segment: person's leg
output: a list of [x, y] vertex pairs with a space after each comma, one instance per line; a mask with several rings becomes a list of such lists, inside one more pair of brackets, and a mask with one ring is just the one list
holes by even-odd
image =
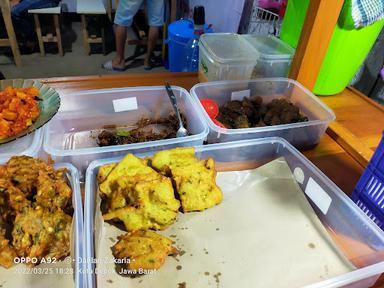
[[57, 0], [23, 0], [13, 7], [12, 6], [11, 13], [12, 17], [20, 17], [27, 14], [28, 10], [35, 9], [46, 8], [55, 7], [59, 4]]
[[151, 66], [150, 61], [152, 55], [155, 49], [158, 38], [159, 32], [159, 27], [151, 26], [150, 25], [148, 36], [147, 48], [147, 52], [144, 61], [144, 66], [145, 68], [149, 68]]
[[149, 31], [148, 36], [147, 53], [145, 57], [144, 64], [145, 68], [150, 69], [151, 67], [150, 60], [155, 48], [159, 33], [159, 27], [163, 26], [164, 22], [164, 0], [148, 0], [147, 2], [148, 20], [150, 28]]
[[56, 7], [58, 4], [58, 0], [23, 0], [13, 7], [12, 6], [11, 13], [12, 19], [19, 42], [27, 42], [33, 39], [34, 27], [32, 18], [28, 14], [28, 10], [33, 9]]
[[19, 43], [24, 44], [27, 42], [34, 31], [34, 27], [33, 22], [30, 21], [30, 17], [28, 17], [27, 10], [28, 12], [29, 7], [33, 1], [29, 0], [24, 0], [12, 7], [11, 11], [11, 15], [16, 37]]
[[[117, 9], [114, 21], [115, 25], [114, 29], [115, 33], [116, 54], [112, 61], [112, 69], [124, 69], [125, 65], [124, 57], [125, 45], [127, 37], [127, 28], [131, 26], [134, 16], [137, 12], [141, 5], [144, 0], [126, 0], [124, 1], [120, 1]], [[108, 69], [107, 65], [105, 63], [104, 68]]]
[[115, 25], [114, 30], [115, 34], [116, 52], [115, 56], [112, 61], [112, 66], [115, 68], [119, 68], [123, 69], [125, 65], [125, 58], [124, 54], [125, 46], [127, 35], [127, 27], [118, 25]]

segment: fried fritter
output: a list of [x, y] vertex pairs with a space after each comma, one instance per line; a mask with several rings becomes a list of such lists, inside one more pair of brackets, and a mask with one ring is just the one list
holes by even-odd
[[221, 190], [216, 184], [215, 179], [216, 173], [214, 165], [214, 161], [211, 157], [207, 160], [199, 160], [194, 157], [194, 148], [176, 148], [169, 150], [161, 151], [155, 154], [152, 160], [152, 166], [156, 169], [172, 177], [175, 183], [176, 189], [180, 199], [182, 208], [184, 212], [201, 211], [221, 203], [223, 196]]
[[[116, 181], [122, 176], [132, 177], [136, 177], [136, 175], [142, 175], [146, 174], [149, 176], [153, 176], [153, 169], [147, 166], [147, 160], [140, 159], [131, 154], [127, 154], [110, 172], [105, 180], [99, 185], [99, 189], [101, 193], [102, 197], [104, 196], [108, 197], [116, 187]], [[97, 177], [103, 179], [102, 173], [101, 175]], [[102, 171], [107, 170], [106, 166]], [[134, 182], [136, 181], [132, 180]]]
[[[7, 194], [8, 199], [8, 203], [9, 207], [7, 207], [7, 213], [11, 214], [11, 215], [15, 216], [16, 213], [21, 212], [26, 208], [30, 206], [31, 206], [31, 201], [26, 198], [24, 193], [19, 189], [17, 187], [13, 186], [11, 182], [3, 179], [0, 179], [0, 190], [4, 190], [2, 191]], [[11, 209], [8, 208], [13, 208]]]
[[162, 174], [167, 174], [171, 172], [170, 169], [171, 167], [186, 166], [196, 163], [198, 160], [194, 156], [194, 148], [189, 147], [187, 148], [176, 148], [168, 150], [161, 151], [155, 154], [152, 160], [152, 166], [158, 171], [164, 173]]
[[43, 161], [39, 159], [34, 158], [27, 156], [14, 156], [7, 162], [6, 166], [7, 172], [10, 177], [10, 180], [13, 185], [24, 193], [25, 197], [29, 199], [33, 197], [36, 192], [36, 181], [38, 177], [39, 173], [43, 172], [49, 175], [54, 174], [54, 170], [52, 166], [48, 165]]
[[13, 266], [14, 262], [14, 260], [17, 256], [17, 255], [13, 247], [9, 244], [9, 240], [4, 237], [0, 235], [0, 265], [6, 268], [9, 268]]
[[119, 241], [112, 247], [113, 254], [115, 258], [123, 260], [130, 260], [122, 263], [126, 263], [126, 269], [138, 271], [139, 269], [150, 270], [159, 269], [164, 264], [165, 260], [168, 255], [177, 254], [177, 249], [172, 246], [172, 240], [150, 231], [137, 231], [133, 232], [127, 233], [118, 237]]
[[14, 258], [17, 257], [16, 253], [12, 246], [9, 244], [9, 240], [6, 238], [7, 228], [7, 219], [10, 215], [10, 214], [7, 208], [8, 202], [6, 190], [0, 187], [0, 265], [6, 268], [10, 268], [14, 263]]
[[[8, 210], [9, 202], [9, 195], [7, 191], [8, 182], [4, 179], [0, 178], [0, 221], [6, 221], [3, 219], [6, 219], [10, 213], [9, 208]], [[0, 172], [1, 170], [1, 165], [0, 167]], [[1, 178], [1, 174], [0, 176]]]
[[68, 255], [70, 251], [70, 232], [72, 217], [64, 212], [73, 213], [70, 209], [71, 205], [72, 191], [66, 182], [64, 169], [55, 171], [53, 167], [38, 159], [26, 156], [17, 156], [11, 158], [6, 165], [0, 167], [0, 265], [9, 268], [13, 263], [14, 257], [35, 257], [39, 259], [46, 257], [59, 259]]
[[[17, 156], [11, 158], [8, 162], [6, 166], [2, 166], [2, 170], [7, 172], [0, 173], [4, 176], [0, 180], [0, 189], [6, 190], [9, 196], [9, 205], [17, 212], [21, 212], [24, 208], [32, 205], [32, 200], [38, 205], [54, 210], [58, 208], [66, 210], [71, 206], [72, 191], [66, 182], [64, 177], [65, 169], [55, 170], [44, 162], [40, 160], [25, 156]], [[27, 167], [22, 165], [30, 165]]]
[[44, 171], [39, 171], [37, 179], [37, 193], [35, 197], [36, 201], [36, 204], [49, 209], [53, 211], [57, 209], [68, 210], [71, 206], [72, 190], [68, 185], [65, 180], [65, 169], [60, 169], [52, 173], [47, 173]]
[[128, 232], [129, 231], [148, 229], [164, 229], [175, 221], [180, 205], [179, 201], [175, 199], [172, 183], [170, 179], [158, 173], [146, 165], [147, 160], [143, 160], [136, 157], [129, 153], [121, 162], [117, 164], [100, 185], [100, 192], [102, 197], [107, 198], [108, 209], [108, 213], [103, 216], [105, 220], [122, 220]]
[[[3, 179], [0, 179], [0, 265], [6, 268], [10, 268], [14, 263], [14, 258], [18, 256], [15, 251], [11, 245], [6, 237], [7, 231], [7, 220], [12, 217], [11, 212], [9, 208], [9, 195], [7, 190], [5, 186], [9, 186], [8, 185], [7, 181]], [[0, 167], [0, 177], [6, 176], [2, 172], [6, 171]]]
[[6, 179], [8, 176], [8, 172], [5, 165], [1, 166], [0, 167], [0, 179]]
[[40, 260], [44, 257], [61, 259], [68, 255], [70, 251], [70, 233], [72, 217], [59, 210], [52, 212], [38, 205], [36, 208], [27, 208], [22, 213], [18, 213], [15, 219], [12, 235], [13, 239], [13, 245], [19, 257], [35, 257]]
[[159, 175], [160, 178], [152, 181], [140, 181], [134, 186], [132, 190], [126, 191], [130, 198], [126, 202], [127, 206], [111, 211], [103, 216], [105, 220], [119, 219], [123, 222], [128, 232], [131, 231], [149, 229], [163, 230], [175, 221], [180, 205], [179, 201], [175, 199], [172, 184], [170, 179], [163, 176]]
[[100, 167], [99, 170], [97, 177], [97, 180], [99, 184], [103, 182], [107, 177], [112, 170], [114, 169], [117, 164], [115, 163], [111, 163], [113, 164], [108, 164]]

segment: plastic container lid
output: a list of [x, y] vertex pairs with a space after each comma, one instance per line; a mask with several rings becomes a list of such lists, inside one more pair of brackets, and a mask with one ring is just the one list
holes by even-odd
[[[192, 20], [186, 19], [181, 19], [183, 20], [179, 20], [172, 23], [168, 26], [168, 33], [169, 37], [168, 42], [172, 39], [174, 39], [180, 42], [186, 43], [187, 42], [194, 37], [194, 24]], [[211, 33], [214, 31], [208, 26], [210, 25], [205, 24], [204, 27], [204, 33]]]
[[257, 50], [260, 55], [260, 59], [271, 60], [288, 60], [292, 59], [293, 55], [294, 55], [295, 51], [292, 47], [276, 37], [272, 35], [252, 35], [248, 34], [246, 35], [242, 35], [244, 38], [246, 40]]
[[200, 41], [201, 45], [206, 49], [212, 58], [216, 62], [223, 63], [244, 62], [249, 63], [251, 59], [251, 61], [256, 61], [259, 56], [257, 52], [252, 47], [242, 36], [234, 33], [213, 33], [209, 34], [204, 34], [200, 37]]
[[187, 41], [193, 37], [194, 27], [193, 22], [189, 20], [182, 19], [174, 22], [169, 25], [168, 30], [169, 35], [175, 37], [176, 39], [180, 39], [180, 41]]

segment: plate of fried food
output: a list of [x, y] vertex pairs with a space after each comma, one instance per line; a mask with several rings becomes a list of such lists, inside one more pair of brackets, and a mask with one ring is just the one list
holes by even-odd
[[145, 154], [128, 154], [123, 158], [115, 158], [93, 161], [87, 170], [86, 181], [85, 219], [86, 237], [87, 270], [92, 272], [87, 279], [88, 287], [234, 287], [302, 287], [320, 279], [325, 279], [353, 271], [355, 267], [336, 246], [294, 178], [286, 157], [262, 156], [256, 161], [244, 158], [244, 150], [236, 157], [229, 150], [218, 145], [212, 148], [202, 147], [182, 147]]
[[35, 80], [13, 79], [15, 80], [4, 80], [0, 81], [0, 145], [24, 136], [31, 133], [45, 124], [56, 114], [60, 106], [60, 97], [56, 90], [47, 85]]
[[118, 237], [118, 242], [111, 248], [117, 262], [122, 262], [126, 259], [130, 259], [130, 263], [125, 263], [122, 274], [138, 274], [143, 271], [152, 271], [161, 267], [168, 255], [176, 255], [180, 252], [172, 245], [172, 240], [148, 229], [163, 231], [174, 223], [180, 209], [183, 213], [202, 211], [221, 203], [223, 197], [222, 192], [215, 182], [216, 173], [213, 159], [203, 160], [197, 159], [193, 148], [176, 148], [156, 153], [151, 159], [142, 159], [130, 154], [126, 155], [120, 163], [100, 167], [98, 178], [100, 194], [105, 203], [105, 212], [103, 216], [104, 221], [121, 222], [128, 232]]
[[[81, 256], [79, 248], [74, 238], [81, 237], [82, 224], [81, 207], [77, 170], [72, 165], [63, 163], [52, 165], [47, 163], [40, 159], [27, 156], [13, 156], [4, 164], [0, 166], [0, 279], [5, 280], [1, 282], [1, 287], [53, 287], [72, 287], [81, 280], [77, 274], [79, 263], [75, 263], [76, 257]], [[69, 262], [70, 257], [75, 260]]]
[[[97, 199], [100, 209], [96, 208], [96, 213], [101, 213], [105, 228], [101, 228], [109, 237], [108, 243], [110, 248], [104, 252], [113, 254], [104, 255], [108, 258], [114, 259], [115, 267], [105, 267], [103, 262], [97, 268], [101, 271], [113, 269], [121, 276], [139, 276], [155, 272], [164, 265], [168, 256], [178, 257], [183, 252], [181, 248], [176, 246], [171, 236], [166, 234], [170, 227], [176, 227], [177, 217], [181, 214], [205, 213], [204, 211], [219, 205], [223, 199], [222, 191], [216, 184], [216, 175], [215, 164], [212, 158], [201, 160], [196, 157], [194, 148], [176, 148], [158, 152], [149, 158], [140, 158], [132, 154], [127, 154], [120, 162], [107, 164], [99, 167], [96, 179], [99, 192]], [[96, 229], [96, 234], [102, 230]], [[94, 225], [100, 227], [99, 222]], [[114, 241], [109, 243], [113, 237]], [[99, 283], [102, 287], [104, 283]]]

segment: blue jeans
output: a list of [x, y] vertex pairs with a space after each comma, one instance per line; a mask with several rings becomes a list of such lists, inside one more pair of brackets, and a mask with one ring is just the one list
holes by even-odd
[[59, 0], [23, 0], [12, 8], [11, 13], [13, 23], [15, 30], [16, 35], [19, 43], [24, 43], [32, 39], [34, 34], [34, 24], [32, 19], [28, 14], [28, 10], [33, 9], [48, 8], [55, 7], [59, 4]]
[[[142, 6], [143, 8], [144, 0], [121, 0], [119, 3], [114, 20], [114, 24], [121, 26], [130, 27], [132, 24], [133, 18]], [[156, 27], [161, 27], [164, 23], [164, 0], [146, 0], [148, 16], [148, 22], [149, 26]]]

